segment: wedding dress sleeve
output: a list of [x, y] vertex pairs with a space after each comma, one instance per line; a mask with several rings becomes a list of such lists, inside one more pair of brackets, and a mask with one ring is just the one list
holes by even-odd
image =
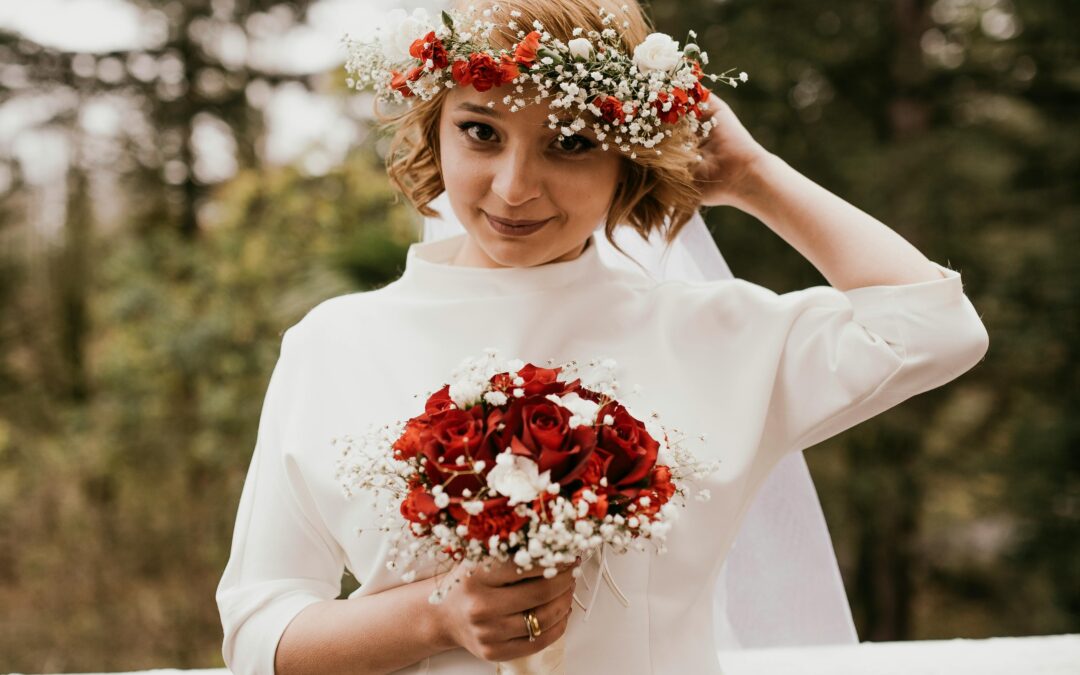
[[229, 561], [215, 593], [224, 632], [222, 653], [228, 668], [236, 675], [263, 675], [274, 672], [274, 661], [278, 640], [291, 620], [309, 604], [338, 597], [345, 555], [324, 525], [294, 463], [283, 450], [284, 431], [291, 408], [290, 402], [303, 371], [298, 361], [296, 326], [284, 333], [280, 354], [270, 379], [261, 414], [255, 446], [240, 499]]
[[988, 334], [979, 316], [964, 293], [960, 273], [935, 263], [943, 278], [901, 285], [872, 286], [842, 291], [824, 285], [777, 296], [780, 311], [789, 321], [767, 414], [765, 445], [778, 455], [808, 448], [888, 409], [913, 396], [949, 382], [977, 364], [988, 350]]

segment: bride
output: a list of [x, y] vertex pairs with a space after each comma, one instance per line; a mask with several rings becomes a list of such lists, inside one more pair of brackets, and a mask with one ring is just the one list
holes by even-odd
[[[255, 447], [237, 515], [230, 558], [217, 590], [225, 662], [234, 673], [495, 672], [495, 663], [535, 654], [565, 636], [565, 673], [720, 673], [717, 648], [855, 640], [834, 557], [801, 451], [911, 397], [954, 379], [981, 360], [988, 336], [955, 271], [932, 262], [888, 227], [807, 179], [755, 141], [724, 102], [702, 84], [706, 54], [651, 31], [639, 5], [603, 0], [519, 0], [456, 8], [441, 21], [401, 11], [349, 65], [362, 84], [376, 84], [378, 96], [408, 105], [391, 123], [395, 136], [388, 162], [389, 178], [428, 219], [424, 240], [410, 246], [402, 276], [384, 288], [327, 299], [286, 332], [265, 399]], [[637, 385], [627, 400], [701, 439], [697, 451], [722, 464], [708, 482], [711, 500], [690, 502], [668, 537], [666, 555], [632, 551], [607, 560], [621, 593], [578, 595], [577, 581], [598, 583], [596, 560], [579, 561], [550, 578], [504, 566], [487, 572], [423, 569], [408, 584], [386, 568], [390, 544], [373, 524], [374, 500], [344, 497], [334, 480], [332, 439], [366, 424], [415, 416], [420, 393], [439, 387], [459, 361], [490, 346], [534, 364], [611, 357], [624, 368], [619, 381]], [[736, 207], [758, 218], [809, 260], [831, 284], [780, 295], [730, 276], [696, 211], [700, 205]], [[639, 73], [697, 74], [696, 84], [636, 94], [621, 79]], [[585, 87], [610, 87], [583, 107], [542, 105], [538, 90], [577, 100]], [[580, 83], [557, 87], [532, 73], [565, 63], [561, 75], [583, 74]], [[443, 576], [462, 582], [438, 605], [427, 600]], [[362, 584], [348, 599], [337, 600], [346, 567]]]

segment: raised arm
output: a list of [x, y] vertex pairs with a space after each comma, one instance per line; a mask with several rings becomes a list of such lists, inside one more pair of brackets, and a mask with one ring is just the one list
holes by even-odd
[[886, 225], [802, 175], [779, 157], [767, 151], [750, 136], [726, 103], [714, 95], [708, 99], [712, 109], [710, 118], [716, 126], [701, 146], [702, 159], [695, 171], [704, 206], [731, 205], [759, 219], [811, 262], [834, 288], [843, 291], [870, 286], [900, 285], [943, 278], [936, 266], [912, 245]]
[[980, 362], [988, 348], [989, 337], [980, 317], [964, 293], [959, 273], [934, 263], [887, 226], [803, 176], [777, 156], [764, 150], [749, 134], [726, 104], [713, 95], [709, 100], [714, 128], [701, 147], [702, 159], [693, 171], [705, 205], [732, 205], [758, 218], [807, 258], [831, 284], [779, 295], [758, 288], [761, 325], [755, 347], [778, 354], [763, 442], [767, 458], [804, 449], [888, 409], [910, 397], [947, 383]]

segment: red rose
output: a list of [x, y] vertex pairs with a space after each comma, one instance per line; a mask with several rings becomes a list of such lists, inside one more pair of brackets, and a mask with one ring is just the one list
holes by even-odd
[[540, 473], [551, 470], [550, 479], [561, 484], [574, 480], [584, 469], [587, 461], [596, 444], [596, 434], [592, 427], [583, 424], [571, 430], [568, 424], [569, 413], [560, 406], [541, 396], [514, 398], [506, 411], [494, 410], [488, 422], [495, 425], [501, 422], [506, 426], [492, 435], [492, 450], [499, 454], [509, 446], [514, 454], [528, 457], [536, 462]]
[[604, 454], [610, 455], [605, 476], [610, 490], [619, 492], [631, 498], [636, 497], [641, 488], [635, 485], [648, 477], [656, 462], [659, 444], [648, 432], [643, 423], [632, 416], [624, 406], [612, 400], [598, 411], [598, 419], [603, 420], [609, 413], [613, 418], [613, 424], [601, 426], [596, 450], [604, 459]]
[[525, 396], [545, 396], [552, 393], [561, 394], [567, 383], [556, 380], [562, 368], [547, 369], [538, 367], [530, 363], [526, 365], [518, 371], [517, 375], [523, 379], [523, 384], [519, 385], [524, 391]]
[[456, 408], [456, 405], [449, 395], [449, 385], [446, 385], [439, 390], [431, 395], [425, 403], [425, 413], [431, 415], [448, 410]]
[[710, 95], [710, 90], [705, 87], [701, 82], [704, 76], [704, 74], [696, 60], [692, 65], [692, 70], [696, 78], [696, 81], [691, 91], [695, 103], [691, 110], [698, 114], [697, 108], [697, 104], [706, 101]]
[[497, 87], [510, 82], [520, 75], [520, 71], [518, 66], [510, 55], [504, 53], [501, 57], [499, 65], [499, 69], [501, 74], [501, 78], [496, 84]]
[[400, 512], [403, 517], [411, 522], [426, 524], [432, 524], [433, 518], [439, 511], [432, 496], [422, 487], [414, 487], [407, 495], [400, 505]]
[[[427, 461], [424, 467], [425, 474], [432, 483], [443, 484], [447, 494], [453, 497], [460, 496], [465, 488], [475, 492], [483, 486], [480, 477], [470, 474], [451, 477], [454, 471], [469, 471], [468, 458], [483, 459], [490, 467], [494, 462], [494, 457], [485, 451], [487, 438], [482, 406], [474, 406], [466, 410], [450, 409], [432, 416], [426, 430], [421, 433], [421, 451]], [[459, 457], [466, 458], [461, 465], [457, 463]]]
[[600, 479], [605, 476], [610, 462], [610, 454], [598, 448], [591, 454], [586, 462], [584, 467], [578, 478], [584, 486], [588, 486], [596, 491], [600, 491], [607, 492], [610, 488], [600, 485]]
[[[516, 388], [521, 388], [526, 397], [537, 396], [545, 396], [549, 394], [562, 395], [579, 389], [580, 380], [575, 380], [571, 382], [561, 382], [557, 378], [562, 368], [541, 368], [529, 363], [515, 373], [500, 373], [492, 377], [490, 381], [496, 389], [511, 393]], [[520, 385], [512, 383], [516, 377], [521, 377], [523, 381]]]
[[699, 65], [695, 60], [692, 64], [692, 71], [697, 80], [689, 93], [692, 97], [694, 101], [693, 105], [688, 106], [688, 110], [696, 117], [701, 117], [701, 111], [697, 105], [707, 100], [710, 95], [710, 90], [705, 87], [701, 81], [705, 75]]
[[402, 434], [394, 443], [392, 447], [395, 457], [400, 460], [407, 460], [417, 456], [421, 452], [424, 441], [424, 434], [428, 428], [428, 420], [426, 415], [413, 418], [408, 421]]
[[486, 91], [494, 87], [500, 86], [514, 79], [519, 73], [517, 66], [506, 53], [498, 62], [488, 54], [481, 52], [475, 52], [469, 55], [468, 61], [455, 61], [451, 75], [455, 82], [462, 85], [472, 84], [477, 91]]
[[[680, 88], [674, 87], [670, 95], [666, 92], [659, 92], [657, 98], [654, 102], [654, 106], [661, 121], [667, 123], [676, 123], [681, 115], [685, 112], [685, 108], [688, 102], [688, 97], [686, 92]], [[668, 111], [664, 111], [663, 106], [670, 98], [671, 106]]]
[[[406, 83], [408, 81], [412, 81], [416, 78], [409, 79], [408, 76], [393, 70], [391, 70], [392, 78], [390, 84], [390, 88], [402, 94], [403, 96], [408, 97], [414, 96], [414, 94], [409, 88]], [[413, 73], [410, 70], [410, 75]]]
[[501, 77], [501, 72], [498, 67], [498, 63], [490, 56], [484, 53], [472, 53], [469, 58], [469, 66], [468, 71], [471, 83], [477, 91], [487, 91], [497, 84]]
[[[588, 505], [588, 510], [585, 516], [591, 516], [602, 520], [607, 515], [608, 507], [608, 499], [606, 494], [601, 493], [597, 493], [597, 500], [594, 502], [589, 502], [585, 500]], [[580, 500], [584, 500], [583, 493], [586, 488], [582, 487], [575, 491], [572, 497], [572, 501], [576, 503]]]
[[435, 31], [430, 31], [427, 35], [414, 41], [410, 47], [409, 52], [413, 57], [419, 59], [423, 62], [425, 69], [427, 60], [431, 60], [433, 66], [430, 70], [445, 68], [449, 63], [446, 51], [442, 42], [435, 37]]
[[[671, 482], [671, 476], [669, 467], [662, 465], [656, 465], [651, 474], [651, 487], [641, 491], [637, 496], [634, 502], [636, 506], [635, 514], [652, 517], [659, 512], [662, 506], [667, 503], [675, 492], [675, 487]], [[648, 497], [650, 502], [647, 506], [642, 504], [642, 497]]]
[[455, 83], [465, 86], [471, 83], [471, 77], [468, 71], [468, 61], [464, 60], [455, 60], [452, 65], [451, 76]]
[[651, 483], [652, 489], [656, 492], [662, 503], [666, 503], [672, 497], [675, 492], [675, 487], [671, 482], [671, 476], [670, 467], [659, 464], [654, 466], [652, 473], [652, 478]]
[[537, 53], [541, 36], [540, 32], [534, 30], [525, 36], [519, 44], [514, 49], [513, 61], [527, 68], [533, 67], [537, 58]]
[[625, 114], [622, 109], [623, 103], [615, 97], [610, 95], [603, 98], [598, 97], [594, 102], [600, 109], [602, 118], [607, 122], [614, 124], [622, 124], [625, 118]]
[[478, 515], [470, 515], [463, 507], [452, 503], [448, 509], [451, 516], [468, 528], [468, 537], [485, 543], [493, 534], [505, 539], [512, 531], [519, 531], [530, 518], [516, 514], [515, 507], [508, 506], [509, 497], [501, 496], [496, 498], [484, 500], [484, 508]]

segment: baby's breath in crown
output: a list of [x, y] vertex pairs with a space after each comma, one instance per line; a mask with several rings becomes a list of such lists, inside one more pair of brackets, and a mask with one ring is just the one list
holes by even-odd
[[[528, 26], [519, 25], [520, 12], [511, 9], [504, 25], [491, 20], [502, 11], [498, 4], [480, 12], [471, 4], [465, 12], [443, 11], [441, 25], [435, 26], [424, 9], [391, 11], [371, 41], [357, 42], [346, 36], [348, 85], [359, 90], [370, 85], [381, 100], [410, 104], [414, 97], [427, 101], [443, 88], [471, 85], [480, 92], [505, 85], [514, 85], [513, 92], [500, 99], [512, 112], [550, 97], [550, 108], [569, 111], [572, 116], [549, 114], [549, 127], [569, 137], [589, 125], [581, 115], [585, 110], [592, 114], [592, 128], [604, 151], [612, 144], [635, 159], [639, 150], [650, 149], [661, 155], [660, 143], [679, 125], [687, 125], [692, 132], [706, 137], [713, 124], [699, 119], [708, 107], [710, 93], [701, 80], [722, 81], [733, 87], [748, 77], [743, 71], [737, 77], [704, 73], [700, 65], [708, 63], [708, 55], [692, 42], [697, 33], [690, 31], [684, 48], [665, 33], [652, 33], [627, 56], [615, 28], [616, 15], [598, 7], [604, 30], [573, 29], [573, 37], [566, 43], [550, 35], [539, 20]], [[511, 49], [495, 49], [489, 39], [496, 30], [517, 40]], [[536, 86], [531, 101], [524, 99], [526, 82]]]

